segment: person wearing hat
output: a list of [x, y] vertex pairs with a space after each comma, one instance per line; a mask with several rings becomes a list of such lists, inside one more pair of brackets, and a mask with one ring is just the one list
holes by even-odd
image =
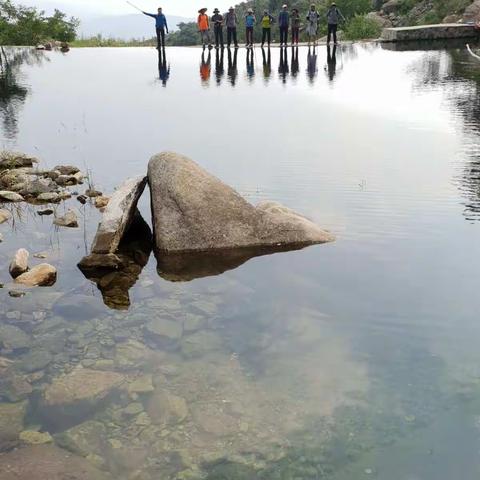
[[344, 17], [338, 8], [335, 2], [332, 3], [326, 14], [328, 26], [327, 44], [329, 44], [331, 39], [332, 33], [333, 35], [334, 44], [337, 45], [337, 30], [339, 21], [341, 20], [345, 21]]
[[211, 48], [210, 27], [209, 18], [206, 14], [207, 8], [203, 8], [198, 11], [199, 15], [197, 21], [198, 28], [201, 36], [201, 39], [204, 49], [208, 43], [208, 48]]
[[254, 14], [253, 9], [249, 8], [245, 17], [246, 35], [246, 47], [252, 47], [253, 45], [253, 34], [254, 26], [256, 22], [256, 19]]
[[165, 47], [165, 31], [168, 35], [168, 27], [165, 15], [162, 12], [162, 8], [158, 7], [157, 14], [153, 14], [142, 11], [142, 13], [155, 19], [156, 21], [157, 46], [158, 50]]
[[291, 31], [292, 41], [292, 45], [293, 47], [295, 43], [298, 47], [299, 40], [300, 22], [301, 24], [299, 12], [297, 8], [293, 8], [291, 14]]
[[214, 26], [215, 48], [219, 48], [219, 44], [222, 48], [224, 47], [223, 30], [223, 26], [224, 20], [223, 15], [221, 15], [218, 8], [215, 8], [213, 13], [215, 14], [211, 18]]
[[235, 48], [238, 48], [237, 33], [237, 26], [238, 20], [237, 16], [233, 7], [230, 7], [228, 12], [225, 15], [225, 21], [227, 29], [227, 45], [229, 48], [233, 40]]
[[318, 24], [320, 16], [314, 4], [312, 4], [306, 18], [307, 22], [306, 31], [308, 38], [309, 47], [312, 42], [314, 46], [316, 45], [318, 29]]
[[271, 40], [271, 25], [273, 24], [274, 20], [273, 16], [269, 14], [268, 10], [264, 10], [264, 11], [263, 15], [261, 19], [262, 31], [262, 41], [261, 46], [263, 47], [265, 43], [266, 39], [268, 43], [268, 46], [270, 46]]
[[289, 22], [289, 18], [288, 5], [284, 4], [278, 18], [280, 34], [280, 46], [287, 45], [288, 37]]

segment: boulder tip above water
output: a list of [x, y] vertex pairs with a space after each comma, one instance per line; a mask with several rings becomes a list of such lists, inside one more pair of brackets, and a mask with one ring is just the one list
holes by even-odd
[[15, 254], [13, 259], [10, 264], [9, 271], [12, 278], [16, 278], [28, 271], [28, 265], [29, 253], [25, 248], [20, 248]]
[[294, 248], [333, 241], [334, 236], [299, 214], [276, 203], [266, 202], [255, 207], [242, 198], [236, 191], [203, 169], [187, 157], [171, 152], [165, 152], [155, 156], [150, 160], [148, 168], [148, 178], [150, 186], [154, 232], [157, 254], [200, 252], [258, 247], [284, 248], [290, 247]]

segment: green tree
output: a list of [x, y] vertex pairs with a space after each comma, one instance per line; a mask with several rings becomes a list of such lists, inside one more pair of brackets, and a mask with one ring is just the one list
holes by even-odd
[[21, 5], [14, 5], [11, 0], [0, 0], [0, 44], [5, 45], [34, 45], [48, 40], [71, 41], [76, 38], [76, 31], [79, 25], [79, 21], [73, 17], [67, 19], [66, 15], [57, 9], [52, 17], [45, 16], [45, 12], [41, 11], [34, 7], [28, 7]]

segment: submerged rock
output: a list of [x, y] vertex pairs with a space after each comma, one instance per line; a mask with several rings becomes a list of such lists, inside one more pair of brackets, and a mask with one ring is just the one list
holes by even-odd
[[21, 448], [0, 456], [0, 479], [5, 480], [105, 480], [112, 479], [110, 475], [98, 469], [85, 459], [69, 453], [64, 450], [53, 445], [33, 445]]
[[96, 254], [102, 254], [115, 253], [119, 246], [123, 236], [128, 229], [132, 222], [136, 211], [138, 200], [144, 190], [146, 183], [146, 177], [136, 177], [127, 180], [114, 192], [104, 212], [91, 248], [91, 253]]
[[71, 452], [84, 457], [93, 453], [101, 455], [105, 450], [107, 446], [107, 433], [105, 427], [101, 422], [90, 420], [73, 427], [55, 436], [56, 443], [60, 446]]
[[125, 381], [125, 377], [117, 372], [93, 370], [77, 367], [70, 373], [57, 378], [45, 389], [43, 400], [44, 405], [49, 407], [58, 406], [74, 405], [82, 402], [95, 403], [103, 399], [113, 390], [119, 387]]
[[10, 219], [12, 215], [11, 214], [10, 212], [4, 209], [0, 209], [0, 224], [1, 224], [5, 222]]
[[[23, 424], [27, 406], [27, 402], [13, 403], [0, 403], [0, 452], [15, 447], [19, 442], [19, 437], [20, 433], [23, 429]], [[1, 468], [2, 460], [0, 455], [0, 478], [3, 480], [1, 473]]]
[[153, 423], [168, 425], [174, 425], [183, 422], [189, 414], [187, 404], [184, 398], [169, 393], [159, 392], [154, 394], [149, 398], [146, 409]]
[[22, 330], [16, 326], [4, 324], [0, 324], [0, 344], [6, 349], [16, 350], [20, 350], [28, 348], [31, 344], [31, 337]]
[[181, 322], [173, 319], [163, 318], [159, 317], [151, 320], [145, 327], [146, 336], [158, 342], [174, 342], [181, 339], [183, 332], [183, 327]]
[[277, 205], [265, 204], [255, 207], [247, 202], [234, 190], [204, 170], [187, 157], [166, 151], [150, 159], [148, 170], [156, 247], [159, 252], [193, 252], [252, 247], [305, 246], [334, 240], [333, 235], [321, 229], [311, 221], [293, 211]]
[[56, 283], [57, 276], [57, 272], [56, 268], [51, 265], [46, 263], [42, 263], [34, 267], [29, 271], [19, 276], [15, 279], [15, 282], [21, 284], [32, 287], [41, 286], [51, 286]]
[[67, 213], [63, 216], [59, 217], [55, 217], [54, 224], [55, 225], [65, 227], [73, 228], [77, 228], [78, 226], [77, 213], [73, 210], [71, 209], [67, 211]]
[[22, 248], [16, 252], [12, 261], [9, 267], [9, 271], [12, 278], [16, 278], [28, 270], [28, 265], [29, 253], [26, 249]]
[[16, 203], [16, 202], [20, 202], [24, 201], [24, 198], [19, 194], [14, 192], [8, 191], [2, 190], [4, 191], [0, 191], [0, 201], [4, 201]]
[[30, 430], [26, 430], [21, 432], [19, 437], [22, 442], [29, 445], [40, 445], [44, 444], [53, 443], [53, 439], [51, 435], [47, 432], [41, 432]]

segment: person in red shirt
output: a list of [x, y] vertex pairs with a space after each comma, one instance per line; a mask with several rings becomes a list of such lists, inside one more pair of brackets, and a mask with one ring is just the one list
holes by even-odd
[[199, 15], [197, 21], [198, 28], [201, 36], [202, 43], [204, 49], [207, 44], [210, 50], [212, 47], [210, 35], [210, 25], [209, 18], [206, 14], [207, 8], [203, 8], [198, 11]]

